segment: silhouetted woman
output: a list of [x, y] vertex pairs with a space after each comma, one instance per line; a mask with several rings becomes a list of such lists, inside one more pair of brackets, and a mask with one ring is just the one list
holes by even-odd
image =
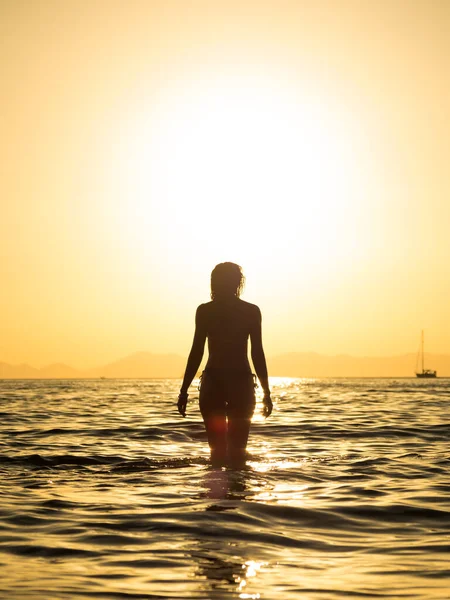
[[211, 459], [214, 464], [223, 464], [227, 458], [233, 463], [244, 463], [251, 420], [255, 406], [255, 385], [247, 354], [247, 343], [249, 336], [251, 341], [251, 356], [259, 381], [264, 391], [263, 414], [266, 418], [271, 414], [272, 408], [266, 363], [261, 337], [261, 313], [259, 307], [239, 299], [245, 282], [240, 266], [230, 262], [217, 264], [211, 274], [211, 301], [197, 308], [195, 334], [178, 400], [178, 410], [185, 417], [188, 397], [187, 391], [200, 366], [204, 351], [205, 341], [208, 337], [209, 357], [201, 378], [199, 401], [201, 413], [204, 421], [211, 451]]

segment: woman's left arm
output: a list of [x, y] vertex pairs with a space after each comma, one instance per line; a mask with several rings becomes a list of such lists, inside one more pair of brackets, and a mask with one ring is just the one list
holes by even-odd
[[202, 309], [203, 305], [201, 305], [197, 308], [195, 322], [195, 332], [191, 350], [188, 359], [183, 381], [178, 399], [178, 411], [185, 417], [188, 396], [187, 391], [198, 370], [202, 360], [204, 351], [204, 347], [207, 333], [204, 313]]

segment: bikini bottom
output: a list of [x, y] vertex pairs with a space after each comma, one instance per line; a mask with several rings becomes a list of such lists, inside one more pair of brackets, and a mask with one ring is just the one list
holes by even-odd
[[202, 374], [200, 384], [199, 404], [201, 413], [204, 418], [214, 416], [221, 416], [226, 417], [251, 419], [255, 408], [255, 396], [256, 376], [249, 371], [242, 370], [206, 368]]

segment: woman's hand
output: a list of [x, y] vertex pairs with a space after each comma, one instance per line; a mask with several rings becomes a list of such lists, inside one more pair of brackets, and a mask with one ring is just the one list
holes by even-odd
[[268, 391], [264, 393], [263, 402], [263, 408], [262, 413], [265, 419], [271, 415], [273, 408], [273, 404], [271, 398], [270, 391]]
[[184, 417], [186, 416], [186, 410], [188, 398], [188, 396], [187, 392], [184, 392], [180, 391], [178, 398], [178, 400], [177, 407], [180, 414]]

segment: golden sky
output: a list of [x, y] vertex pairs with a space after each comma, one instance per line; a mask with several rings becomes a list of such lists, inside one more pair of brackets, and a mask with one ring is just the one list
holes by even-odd
[[209, 299], [209, 274], [215, 263], [230, 259], [242, 265], [248, 278], [244, 299], [259, 304], [263, 312], [266, 354], [310, 350], [325, 354], [386, 355], [416, 351], [421, 329], [425, 328], [428, 352], [450, 353], [450, 268], [450, 2], [443, 0], [214, 1], [178, 0], [1, 0], [0, 11], [1, 110], [0, 245], [0, 361], [41, 365], [60, 360], [84, 369], [141, 350], [187, 354], [191, 342], [195, 307]]

